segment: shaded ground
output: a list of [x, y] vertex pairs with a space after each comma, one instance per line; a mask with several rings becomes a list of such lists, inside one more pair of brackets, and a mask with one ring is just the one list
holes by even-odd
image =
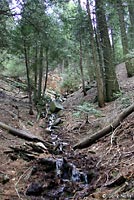
[[[117, 74], [122, 92], [117, 100], [106, 105], [104, 109], [99, 109], [95, 103], [96, 110], [102, 111], [100, 117], [98, 117], [92, 113], [88, 115], [88, 121], [87, 118], [87, 114], [82, 114], [80, 118], [74, 117], [73, 112], [75, 112], [78, 105], [84, 102], [94, 102], [96, 97], [96, 88], [94, 84], [92, 85], [90, 90], [88, 90], [88, 94], [85, 98], [80, 90], [70, 95], [64, 103], [65, 110], [59, 114], [63, 122], [52, 134], [57, 137], [55, 140], [59, 146], [51, 151], [47, 150], [40, 154], [39, 153], [39, 158], [50, 158], [55, 161], [64, 158], [69, 167], [66, 167], [67, 174], [65, 175], [62, 170], [63, 165], [58, 168], [60, 174], [57, 175], [57, 169], [49, 169], [35, 160], [27, 161], [21, 157], [14, 157], [14, 155], [6, 152], [10, 150], [10, 146], [23, 145], [25, 141], [19, 138], [13, 136], [4, 130], [0, 130], [0, 154], [1, 159], [0, 172], [0, 200], [16, 200], [21, 199], [25, 200], [44, 199], [111, 199], [134, 199], [134, 147], [133, 143], [134, 137], [134, 115], [133, 113], [123, 121], [119, 127], [110, 135], [104, 138], [100, 139], [97, 143], [86, 149], [73, 151], [72, 146], [78, 141], [102, 128], [113, 121], [120, 112], [133, 102], [134, 94], [133, 95], [134, 85], [134, 77], [127, 79], [126, 70], [124, 64], [122, 64], [117, 66]], [[36, 110], [35, 115], [31, 116], [28, 113], [28, 100], [26, 95], [9, 82], [1, 79], [0, 82], [0, 121], [17, 128], [29, 131], [38, 136], [41, 136], [43, 139], [51, 142], [53, 136], [44, 130], [48, 125], [44, 118], [37, 122], [36, 117]], [[70, 175], [70, 165], [76, 168], [75, 174], [82, 173], [86, 174], [87, 182], [83, 179], [74, 181], [74, 178], [72, 181], [72, 167]], [[26, 195], [26, 191], [30, 187], [32, 183], [37, 183], [39, 192], [37, 190], [38, 195]], [[62, 142], [65, 142], [62, 149], [60, 152], [59, 147]], [[36, 169], [34, 174], [32, 169]], [[50, 162], [49, 166], [53, 164]], [[68, 176], [66, 178], [62, 176]]]

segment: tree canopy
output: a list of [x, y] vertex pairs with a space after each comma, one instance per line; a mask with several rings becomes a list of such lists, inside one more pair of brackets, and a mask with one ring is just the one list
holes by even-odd
[[[8, 0], [2, 0], [0, 7], [0, 29], [1, 39], [0, 37], [1, 62], [7, 58], [2, 53], [10, 54], [9, 58], [15, 55], [26, 68], [27, 75], [29, 86], [34, 82], [35, 95], [35, 99], [41, 98], [44, 90], [42, 84], [44, 73], [45, 72], [60, 66], [63, 70], [68, 69], [79, 76], [82, 82], [84, 91], [86, 80], [96, 80], [99, 87], [103, 87], [103, 89], [98, 87], [98, 100], [100, 105], [104, 106], [104, 101], [112, 101], [119, 89], [115, 71], [116, 64], [120, 62], [125, 62], [129, 78], [134, 75], [133, 53], [133, 38], [134, 30], [133, 15], [134, 3], [130, 0], [124, 1], [112, 0], [88, 0], [84, 1], [80, 0], [69, 0], [65, 1], [61, 0], [20, 0], [16, 1]], [[101, 79], [103, 84], [99, 84]], [[92, 42], [93, 39], [94, 45]]]

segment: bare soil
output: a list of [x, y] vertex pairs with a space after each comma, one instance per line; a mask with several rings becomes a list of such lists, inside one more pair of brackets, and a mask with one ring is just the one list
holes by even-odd
[[[127, 117], [114, 132], [103, 138], [89, 148], [86, 149], [73, 151], [73, 145], [84, 138], [102, 128], [113, 121], [118, 114], [134, 101], [134, 77], [130, 78], [127, 78], [126, 69], [124, 63], [117, 66], [116, 71], [122, 94], [119, 94], [119, 98], [113, 102], [107, 103], [105, 107], [100, 109], [97, 105], [97, 103], [94, 103], [96, 110], [100, 111], [101, 115], [97, 116], [92, 113], [88, 115], [84, 113], [79, 117], [77, 119], [74, 115], [77, 109], [77, 106], [84, 102], [92, 103], [95, 102], [96, 96], [96, 87], [94, 83], [87, 93], [87, 96], [84, 97], [81, 89], [68, 96], [67, 100], [63, 103], [64, 109], [59, 115], [63, 122], [63, 123], [56, 128], [54, 132], [59, 140], [66, 144], [63, 152], [60, 152], [47, 150], [37, 156], [37, 159], [26, 160], [20, 155], [15, 156], [10, 147], [22, 146], [26, 141], [10, 134], [7, 131], [0, 129], [0, 152], [1, 156], [0, 173], [0, 200], [17, 200], [21, 199], [25, 200], [44, 199], [76, 199], [74, 200], [87, 199], [91, 200], [94, 199], [134, 199], [134, 143], [134, 113]], [[43, 118], [37, 121], [37, 113], [34, 109], [34, 115], [28, 115], [29, 110], [27, 94], [14, 86], [10, 80], [0, 78], [0, 121], [16, 128], [28, 131], [38, 136], [51, 143], [52, 137], [46, 130], [48, 126], [48, 120]], [[86, 172], [88, 173], [88, 184], [82, 185], [80, 183], [68, 181], [68, 183], [63, 183], [61, 179], [57, 178], [51, 173], [44, 172], [42, 165], [38, 165], [37, 160], [40, 158], [51, 158], [55, 160], [61, 158], [63, 158], [70, 163], [74, 164], [79, 171]], [[44, 191], [37, 195], [27, 195], [26, 192], [31, 183], [41, 183], [47, 189], [47, 193], [43, 193]], [[32, 175], [33, 167], [36, 167], [37, 172]], [[64, 192], [59, 191], [64, 187]], [[70, 193], [70, 197], [66, 194]]]

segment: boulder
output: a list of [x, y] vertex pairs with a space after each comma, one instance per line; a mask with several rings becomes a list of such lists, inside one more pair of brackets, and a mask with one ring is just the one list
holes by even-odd
[[50, 104], [50, 109], [51, 113], [55, 113], [61, 110], [63, 110], [63, 108], [62, 104], [61, 104], [57, 101], [52, 101]]

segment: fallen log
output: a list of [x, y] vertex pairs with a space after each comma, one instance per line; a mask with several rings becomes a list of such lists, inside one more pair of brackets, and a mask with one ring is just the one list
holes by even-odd
[[77, 149], [81, 149], [86, 148], [90, 146], [94, 143], [99, 139], [105, 136], [116, 129], [125, 118], [133, 112], [134, 112], [134, 104], [133, 104], [127, 108], [117, 116], [117, 117], [112, 124], [109, 125], [100, 130], [96, 133], [90, 136], [84, 140], [79, 143], [74, 145], [73, 149], [75, 150]]
[[28, 141], [33, 141], [38, 142], [36, 141], [44, 143], [46, 142], [41, 138], [36, 136], [31, 133], [21, 130], [14, 128], [5, 124], [1, 122], [0, 123], [0, 127], [6, 130], [10, 133], [15, 136], [17, 136], [23, 139], [30, 140]]

